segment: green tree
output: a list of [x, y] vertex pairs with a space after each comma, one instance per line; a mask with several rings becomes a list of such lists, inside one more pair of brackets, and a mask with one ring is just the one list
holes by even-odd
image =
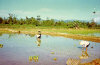
[[20, 25], [23, 25], [25, 23], [24, 19], [21, 18], [19, 22]]
[[13, 24], [17, 24], [17, 19], [14, 15], [13, 20]]
[[31, 24], [38, 26], [39, 25], [39, 21], [32, 17], [31, 18]]
[[26, 15], [25, 24], [28, 24], [29, 21], [27, 16]]
[[3, 20], [1, 16], [0, 19], [0, 24], [3, 23]]
[[38, 22], [39, 21], [41, 20], [41, 19], [39, 14], [37, 17]]
[[55, 22], [55, 26], [66, 26], [67, 25], [66, 22], [65, 23], [62, 19], [61, 21]]
[[52, 20], [44, 20], [42, 21], [42, 25], [47, 26], [53, 26], [55, 23], [54, 19], [50, 19]]
[[13, 14], [9, 14], [8, 21], [9, 24], [13, 24]]

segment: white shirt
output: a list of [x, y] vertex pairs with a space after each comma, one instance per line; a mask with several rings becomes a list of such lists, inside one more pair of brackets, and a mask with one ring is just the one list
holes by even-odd
[[37, 38], [41, 36], [39, 35], [37, 35]]
[[80, 44], [81, 45], [84, 47], [85, 47], [90, 44], [88, 41], [81, 41]]

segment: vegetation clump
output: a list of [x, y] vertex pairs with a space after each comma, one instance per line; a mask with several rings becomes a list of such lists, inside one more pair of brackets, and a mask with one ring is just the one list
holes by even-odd
[[19, 18], [16, 18], [16, 16], [12, 14], [11, 15], [10, 13], [8, 18], [4, 18], [0, 17], [0, 24], [4, 24], [15, 25], [15, 24], [20, 25], [26, 25], [39, 26], [53, 26], [58, 27], [69, 28], [73, 28], [77, 29], [82, 28], [94, 28], [98, 29], [99, 28], [100, 30], [100, 24], [95, 23], [93, 19], [91, 22], [87, 22], [78, 20], [68, 21], [66, 22], [62, 20], [55, 21], [57, 20], [53, 19], [42, 20], [40, 16], [37, 16], [37, 18], [31, 17], [30, 18], [26, 16], [26, 18], [25, 19], [21, 18], [17, 19]]

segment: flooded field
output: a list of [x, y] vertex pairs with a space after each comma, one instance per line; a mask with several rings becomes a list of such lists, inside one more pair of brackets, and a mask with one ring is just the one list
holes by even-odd
[[87, 35], [93, 36], [100, 37], [100, 33], [95, 33], [91, 34], [89, 34]]
[[89, 34], [80, 34], [78, 35], [82, 35], [91, 36], [100, 37], [100, 33], [91, 33]]
[[82, 46], [78, 43], [82, 40], [77, 40], [69, 38], [60, 37], [56, 36], [44, 35], [42, 35], [41, 39], [37, 39], [36, 36], [36, 35], [20, 34], [1, 34], [0, 37], [0, 65], [66, 65], [66, 61], [70, 58], [75, 59], [81, 59], [81, 63], [88, 62], [92, 61], [93, 59], [100, 58], [100, 43], [97, 43], [89, 41], [90, 42], [90, 46], [88, 47], [88, 51], [82, 50]]

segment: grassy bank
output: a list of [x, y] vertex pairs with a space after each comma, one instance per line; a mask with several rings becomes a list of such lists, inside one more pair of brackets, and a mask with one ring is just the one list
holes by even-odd
[[46, 32], [44, 31], [49, 32], [57, 32], [62, 33], [75, 34], [83, 34], [96, 33], [100, 33], [100, 29], [92, 29], [84, 28], [86, 29], [81, 28], [77, 29], [72, 28], [71, 30], [71, 28], [67, 28], [63, 26], [40, 26], [26, 25], [8, 25], [2, 24], [4, 25], [0, 25], [0, 28], [4, 29], [2, 28], [7, 28], [15, 30], [29, 31], [36, 30], [40, 30]]
[[48, 34], [46, 35], [50, 34], [49, 35], [57, 36], [61, 36], [70, 38], [84, 40], [96, 42], [100, 42], [100, 37], [91, 36], [79, 35], [77, 34], [83, 34], [96, 33], [100, 33], [100, 29], [87, 29], [79, 28], [81, 29], [76, 29], [72, 28], [74, 29], [69, 29], [65, 27], [61, 26], [40, 26], [26, 25], [0, 25], [0, 32], [4, 33], [9, 32], [10, 33], [14, 32], [12, 33], [18, 33], [20, 30], [21, 33], [30, 34], [36, 34], [39, 29], [42, 33], [43, 34]]

